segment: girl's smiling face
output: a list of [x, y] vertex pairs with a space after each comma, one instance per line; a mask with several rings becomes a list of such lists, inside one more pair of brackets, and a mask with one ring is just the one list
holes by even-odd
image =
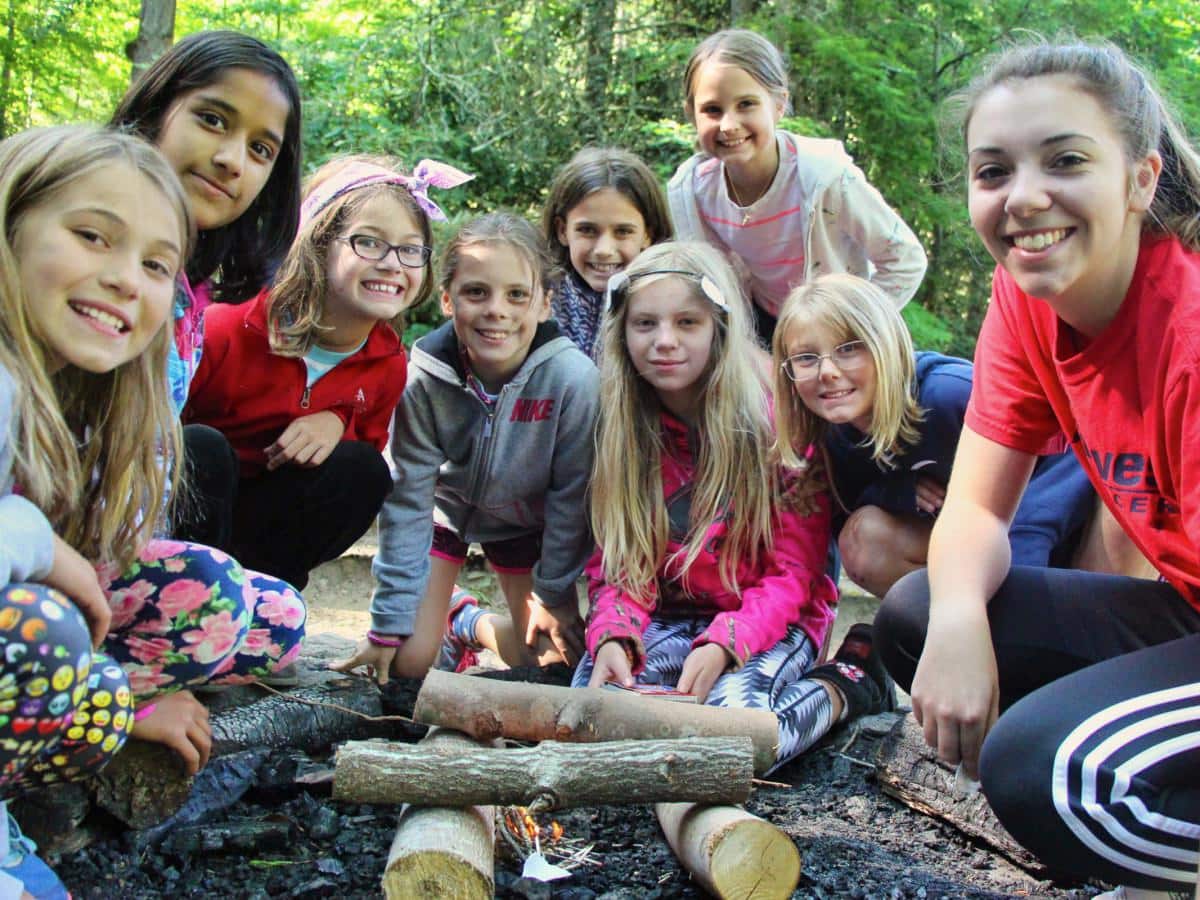
[[285, 135], [291, 108], [286, 94], [272, 76], [247, 68], [229, 68], [213, 83], [179, 95], [165, 113], [156, 143], [184, 185], [199, 230], [217, 229], [235, 221], [250, 207], [270, 178]]
[[536, 281], [535, 271], [517, 247], [499, 242], [479, 242], [462, 246], [457, 265], [448, 288], [442, 295], [442, 313], [452, 318], [455, 335], [466, 354], [471, 370], [489, 392], [495, 393], [513, 377], [528, 356], [539, 324], [550, 317], [549, 297]]
[[419, 223], [415, 221], [409, 209], [392, 195], [380, 194], [367, 201], [342, 227], [326, 252], [326, 271], [327, 287], [321, 323], [336, 328], [348, 325], [347, 333], [357, 334], [363, 328], [350, 326], [355, 323], [368, 328], [378, 321], [392, 320], [416, 300], [425, 277], [425, 264], [415, 268], [401, 264], [394, 248], [379, 260], [364, 259], [355, 252], [351, 239], [365, 252], [374, 255], [387, 245], [414, 248], [424, 247], [424, 238]]
[[572, 267], [592, 290], [603, 293], [610, 278], [630, 264], [652, 241], [641, 212], [624, 194], [612, 188], [603, 188], [587, 195], [568, 212], [565, 218], [559, 220], [557, 228], [559, 243], [566, 247]]
[[700, 295], [695, 282], [673, 275], [664, 275], [638, 285], [628, 298], [624, 328], [625, 342], [633, 368], [655, 390], [664, 406], [683, 421], [692, 422], [696, 420], [709, 369], [716, 326], [712, 303]]
[[775, 97], [746, 70], [713, 58], [703, 64], [696, 70], [693, 82], [694, 117], [700, 146], [703, 150], [735, 169], [749, 170], [775, 164], [775, 131], [784, 109], [783, 98]]
[[1156, 153], [1131, 163], [1126, 157], [1122, 141], [1107, 110], [1070, 75], [1050, 75], [1001, 83], [984, 94], [975, 106], [967, 129], [969, 210], [973, 226], [993, 256], [1027, 294], [1049, 302], [1059, 314], [1085, 333], [1093, 333], [1114, 317], [1129, 287], [1138, 254], [1142, 220], [1151, 202], [1161, 163]]
[[44, 348], [48, 365], [53, 371], [71, 365], [92, 373], [106, 373], [139, 356], [166, 322], [174, 294], [174, 279], [182, 262], [182, 229], [175, 207], [149, 178], [127, 164], [113, 163], [69, 183], [20, 217], [14, 234], [13, 251], [18, 263], [21, 288], [27, 302], [31, 323]]
[[805, 407], [815, 415], [833, 424], [849, 424], [866, 434], [870, 430], [877, 390], [877, 370], [871, 354], [863, 342], [839, 332], [835, 332], [825, 323], [810, 321], [800, 321], [789, 330], [784, 343], [788, 360], [800, 354], [814, 354], [820, 357], [815, 366], [808, 368], [794, 367], [797, 377], [792, 382], [793, 389]]

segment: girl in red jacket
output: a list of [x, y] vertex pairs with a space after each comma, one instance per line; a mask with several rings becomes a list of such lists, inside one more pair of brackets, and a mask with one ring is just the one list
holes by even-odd
[[671, 685], [712, 705], [768, 708], [780, 717], [779, 764], [802, 752], [840, 720], [884, 707], [892, 695], [866, 626], [856, 626], [834, 663], [813, 669], [834, 615], [836, 588], [823, 571], [830, 532], [830, 505], [823, 472], [812, 458], [802, 468], [784, 469], [774, 458], [770, 399], [761, 358], [755, 348], [746, 303], [732, 271], [716, 249], [700, 243], [663, 243], [647, 250], [608, 283], [608, 313], [601, 336], [601, 405], [591, 520], [600, 547], [587, 568], [591, 604], [586, 655], [574, 677], [575, 686], [641, 683]]
[[445, 218], [426, 193], [427, 187], [452, 187], [471, 177], [447, 166], [425, 160], [408, 176], [387, 159], [348, 156], [326, 164], [312, 177], [301, 209], [301, 227], [273, 287], [240, 306], [212, 306], [207, 313], [204, 353], [184, 411], [184, 422], [209, 424], [223, 433], [238, 455], [241, 471], [231, 525], [232, 551], [247, 567], [268, 572], [302, 589], [315, 565], [338, 556], [366, 530], [393, 484], [383, 455], [389, 420], [405, 386], [406, 360], [401, 341], [404, 311], [424, 300], [430, 290], [431, 218]]

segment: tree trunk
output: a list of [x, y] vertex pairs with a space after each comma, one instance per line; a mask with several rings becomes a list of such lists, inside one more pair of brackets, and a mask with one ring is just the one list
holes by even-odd
[[751, 793], [753, 748], [748, 738], [723, 737], [665, 741], [612, 741], [601, 748], [546, 742], [531, 748], [429, 748], [399, 743], [377, 742], [349, 742], [336, 756], [333, 795], [335, 799], [378, 804], [411, 803], [424, 806], [519, 805], [538, 811], [596, 805], [625, 805], [667, 801], [743, 802]]
[[456, 729], [483, 741], [501, 737], [524, 741], [552, 740], [581, 743], [609, 741], [731, 736], [749, 736], [754, 745], [754, 771], [760, 775], [775, 764], [778, 739], [778, 718], [768, 710], [722, 708], [664, 701], [623, 692], [591, 688], [569, 688], [508, 683], [433, 670], [426, 677], [413, 712], [415, 721]]
[[591, 119], [598, 122], [603, 119], [603, 111], [606, 107], [607, 86], [611, 71], [614, 39], [613, 30], [616, 13], [616, 0], [589, 0], [585, 7], [585, 20], [587, 32], [586, 46], [585, 99], [587, 106], [597, 114]]
[[801, 857], [791, 838], [782, 830], [736, 806], [680, 803], [660, 803], [655, 806], [655, 812], [669, 845], [681, 864], [712, 895], [723, 900], [783, 900], [790, 897], [798, 884], [801, 872]]
[[136, 81], [143, 71], [169, 48], [173, 41], [175, 18], [175, 0], [142, 0], [139, 18], [139, 32], [136, 38], [126, 46], [126, 54], [133, 64], [132, 68], [131, 83]]
[[964, 793], [954, 788], [954, 770], [936, 759], [936, 751], [925, 744], [921, 727], [909, 716], [881, 745], [877, 760], [876, 778], [882, 790], [911, 808], [949, 823], [964, 833], [987, 844], [1021, 867], [1036, 873], [1043, 868], [1035, 858], [1012, 838], [996, 818], [982, 792]]
[[[383, 878], [383, 889], [388, 900], [405, 900], [416, 897], [445, 897], [466, 900], [489, 900], [494, 894], [494, 842], [495, 814], [493, 806], [473, 806], [458, 808], [409, 806], [403, 810], [388, 857]], [[474, 750], [480, 745], [458, 732], [436, 729], [429, 733], [421, 743], [422, 748], [429, 750]]]

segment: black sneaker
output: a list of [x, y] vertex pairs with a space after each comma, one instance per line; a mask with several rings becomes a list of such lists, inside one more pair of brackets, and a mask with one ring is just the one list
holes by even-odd
[[806, 677], [826, 681], [834, 685], [843, 696], [845, 703], [841, 723], [865, 715], [869, 715], [896, 709], [896, 700], [894, 684], [874, 647], [872, 625], [859, 622], [851, 627], [831, 662], [812, 669]]

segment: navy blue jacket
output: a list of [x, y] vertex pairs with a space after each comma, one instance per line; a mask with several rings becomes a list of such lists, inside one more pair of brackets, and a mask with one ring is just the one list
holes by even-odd
[[[851, 425], [831, 426], [826, 441], [834, 472], [834, 482], [840, 499], [850, 511], [869, 504], [899, 515], [927, 515], [916, 508], [916, 480], [922, 475], [946, 485], [949, 478], [972, 386], [973, 366], [969, 361], [929, 351], [919, 351], [915, 354], [917, 399], [925, 414], [917, 443], [883, 461], [872, 460], [870, 446], [861, 446], [866, 436]], [[1080, 464], [1071, 451], [1039, 458], [1010, 530], [1014, 565], [1046, 565], [1064, 560], [1094, 508], [1094, 492]], [[835, 528], [840, 529], [845, 520], [845, 513], [835, 517]]]

